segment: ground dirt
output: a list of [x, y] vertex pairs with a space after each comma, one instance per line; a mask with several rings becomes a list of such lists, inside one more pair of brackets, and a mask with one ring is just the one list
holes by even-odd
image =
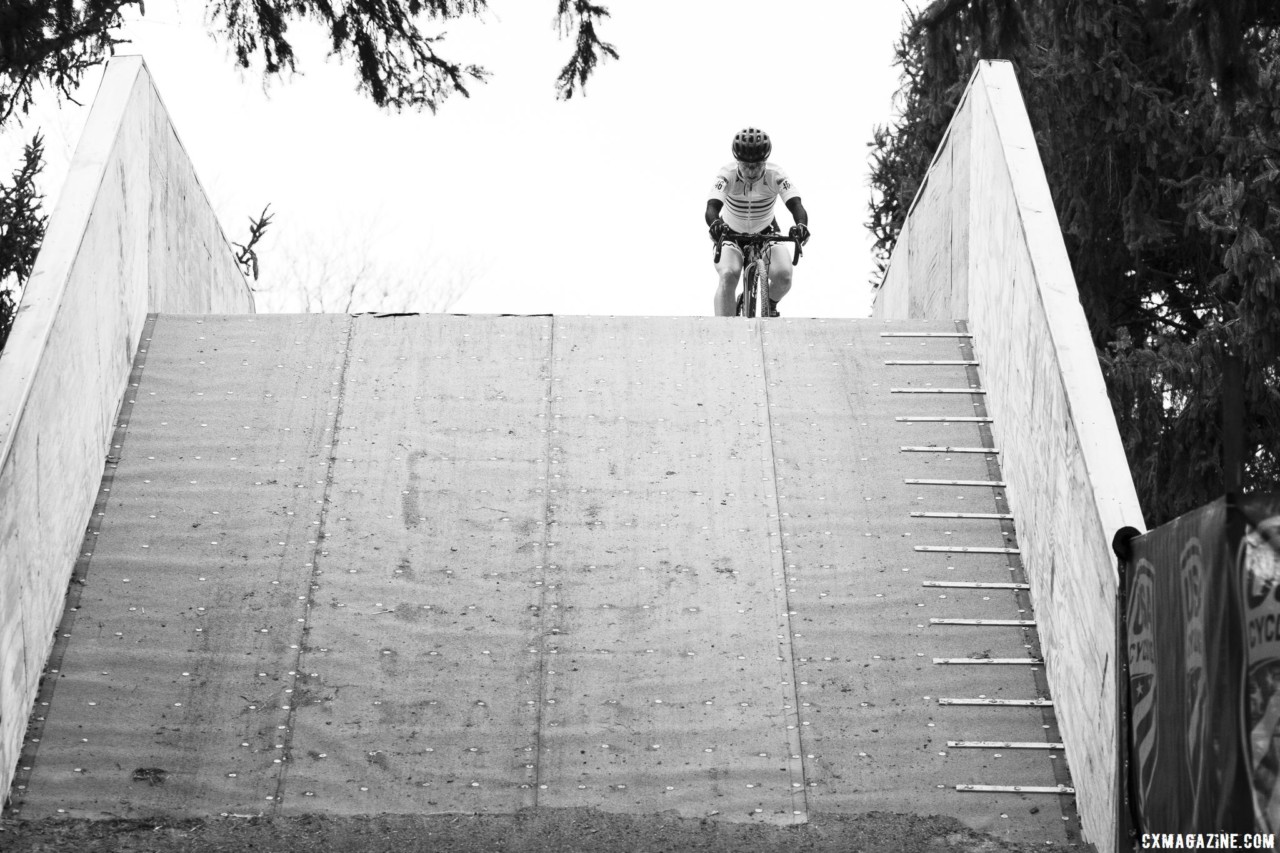
[[506, 815], [395, 815], [338, 817], [325, 815], [168, 821], [55, 819], [0, 822], [0, 849], [8, 853], [51, 853], [63, 851], [121, 853], [325, 853], [329, 851], [359, 851], [363, 853], [601, 853], [683, 853], [687, 851], [714, 853], [912, 853], [1027, 853], [1034, 851], [1086, 850], [1086, 846], [1008, 843], [967, 828], [952, 818], [881, 813], [852, 816], [813, 816], [807, 824], [791, 827], [728, 823], [669, 815], [636, 816], [605, 813], [592, 809], [532, 809]]

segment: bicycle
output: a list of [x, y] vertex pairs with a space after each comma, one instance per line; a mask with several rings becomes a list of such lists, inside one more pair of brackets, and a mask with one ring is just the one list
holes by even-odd
[[714, 262], [719, 263], [722, 247], [728, 241], [739, 246], [744, 256], [742, 275], [743, 289], [737, 301], [738, 310], [737, 317], [771, 317], [768, 292], [770, 247], [777, 243], [792, 243], [794, 247], [793, 265], [799, 262], [802, 252], [801, 244], [797, 239], [777, 232], [761, 232], [750, 234], [728, 231], [715, 244]]

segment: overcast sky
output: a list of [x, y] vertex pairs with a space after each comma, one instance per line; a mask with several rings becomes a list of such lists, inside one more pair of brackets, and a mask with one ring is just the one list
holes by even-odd
[[[259, 310], [303, 310], [295, 280], [321, 278], [324, 269], [365, 267], [374, 288], [353, 310], [448, 310], [471, 313], [710, 314], [715, 280], [702, 212], [716, 169], [730, 161], [731, 136], [744, 125], [763, 127], [774, 139], [773, 161], [791, 175], [809, 212], [813, 236], [782, 309], [785, 316], [854, 317], [869, 316], [868, 147], [874, 126], [891, 120], [897, 77], [891, 58], [907, 7], [903, 0], [802, 0], [784, 5], [763, 0], [612, 0], [600, 33], [622, 56], [599, 66], [583, 97], [557, 102], [553, 83], [572, 46], [554, 30], [555, 0], [493, 0], [481, 20], [450, 23], [441, 53], [453, 60], [481, 64], [493, 73], [489, 82], [445, 101], [438, 114], [385, 113], [355, 91], [353, 70], [326, 56], [319, 30], [293, 27], [300, 74], [264, 85], [260, 74], [238, 71], [203, 24], [203, 3], [149, 0], [146, 15], [131, 21], [121, 53], [141, 53], [230, 240], [245, 241], [248, 217], [270, 202], [276, 219], [262, 247]], [[11, 172], [22, 136], [41, 126], [48, 137], [48, 206], [52, 208], [86, 111], [45, 102], [20, 131], [9, 130], [0, 153]], [[91, 103], [101, 72], [90, 75], [80, 99]], [[779, 222], [789, 227], [790, 214], [778, 204]]]

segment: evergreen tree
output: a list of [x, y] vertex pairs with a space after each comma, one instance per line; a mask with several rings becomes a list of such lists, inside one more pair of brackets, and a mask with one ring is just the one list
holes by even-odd
[[[423, 26], [481, 14], [487, 5], [483, 0], [207, 0], [210, 28], [228, 43], [238, 65], [247, 69], [260, 60], [264, 73], [272, 75], [296, 68], [296, 55], [287, 35], [290, 23], [312, 19], [328, 29], [331, 53], [355, 65], [359, 88], [381, 107], [437, 110], [442, 99], [454, 92], [469, 96], [468, 83], [485, 79], [487, 72], [477, 65], [456, 63], [438, 53], [443, 36], [424, 33]], [[133, 7], [143, 11], [143, 0], [8, 0], [0, 6], [0, 123], [29, 108], [35, 83], [46, 82], [68, 99], [86, 71], [114, 52], [125, 11]], [[558, 0], [557, 21], [563, 33], [575, 32], [574, 48], [556, 83], [559, 97], [567, 99], [582, 87], [602, 57], [618, 58], [616, 49], [598, 38], [596, 24], [609, 14], [606, 7], [583, 0]]]
[[1238, 354], [1244, 366], [1246, 489], [1280, 490], [1280, 222], [1280, 3], [1246, 0], [939, 0], [909, 22], [896, 51], [903, 78], [900, 121], [874, 134], [872, 217], [880, 271], [976, 61], [1003, 58], [1014, 62], [1147, 522], [1156, 525], [1222, 494], [1220, 413], [1223, 357]]
[[0, 184], [0, 350], [4, 349], [13, 321], [17, 301], [16, 296], [30, 273], [45, 231], [46, 217], [40, 213], [41, 196], [37, 194], [34, 181], [43, 165], [43, 140], [38, 133], [24, 148], [23, 165], [12, 174], [12, 184]]

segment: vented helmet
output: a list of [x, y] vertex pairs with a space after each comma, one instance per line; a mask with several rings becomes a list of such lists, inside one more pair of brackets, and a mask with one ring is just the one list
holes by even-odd
[[763, 162], [768, 158], [772, 150], [772, 146], [769, 136], [760, 129], [749, 127], [737, 133], [733, 139], [732, 152], [735, 159], [739, 161], [751, 163]]

